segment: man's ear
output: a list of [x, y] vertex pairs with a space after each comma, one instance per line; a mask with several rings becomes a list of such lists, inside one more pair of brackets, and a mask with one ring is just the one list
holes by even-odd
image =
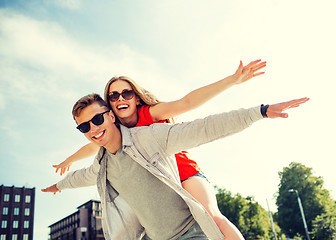
[[76, 125], [78, 125], [77, 118], [78, 117], [73, 117], [75, 121]]
[[112, 110], [110, 110], [108, 114], [109, 116], [110, 117], [111, 117], [113, 123], [115, 123], [115, 116]]

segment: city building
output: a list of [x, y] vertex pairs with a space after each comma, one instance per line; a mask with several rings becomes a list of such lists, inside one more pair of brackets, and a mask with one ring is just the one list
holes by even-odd
[[28, 188], [24, 187], [20, 188], [12, 186], [10, 187], [2, 185], [0, 187], [0, 240], [33, 240], [34, 213], [35, 193], [35, 188]]
[[76, 208], [79, 210], [72, 214], [49, 226], [50, 230], [50, 240], [103, 240], [104, 238], [102, 227], [102, 221], [101, 202], [96, 200], [91, 200]]

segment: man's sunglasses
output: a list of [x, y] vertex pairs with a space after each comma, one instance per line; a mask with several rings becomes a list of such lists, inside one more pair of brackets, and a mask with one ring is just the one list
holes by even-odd
[[115, 102], [119, 99], [120, 95], [126, 100], [129, 100], [133, 98], [134, 96], [134, 92], [135, 91], [131, 90], [124, 89], [121, 93], [114, 91], [110, 93], [109, 94], [109, 99], [111, 102]]
[[76, 127], [79, 130], [83, 133], [87, 133], [90, 129], [90, 122], [97, 126], [101, 125], [104, 121], [104, 114], [110, 111], [109, 109], [108, 111], [102, 112], [104, 113], [97, 114], [90, 120], [86, 122], [82, 123]]

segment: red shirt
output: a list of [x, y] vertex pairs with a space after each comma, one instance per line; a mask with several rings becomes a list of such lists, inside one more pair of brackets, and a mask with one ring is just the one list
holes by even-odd
[[[175, 154], [175, 156], [179, 173], [180, 179], [182, 181], [200, 172], [200, 168], [197, 163], [197, 162], [189, 158], [189, 153], [186, 151], [182, 151], [182, 152]], [[135, 126], [146, 126], [150, 125], [154, 123], [150, 114], [149, 109], [150, 106], [146, 105], [145, 105], [138, 107], [138, 122]], [[156, 123], [163, 123], [167, 122], [164, 120], [160, 121]]]

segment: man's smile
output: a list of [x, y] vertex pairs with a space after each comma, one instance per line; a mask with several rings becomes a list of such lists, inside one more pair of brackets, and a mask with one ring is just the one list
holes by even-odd
[[103, 131], [92, 137], [93, 138], [97, 140], [98, 140], [103, 137], [104, 133], [105, 135], [105, 130], [103, 130]]

